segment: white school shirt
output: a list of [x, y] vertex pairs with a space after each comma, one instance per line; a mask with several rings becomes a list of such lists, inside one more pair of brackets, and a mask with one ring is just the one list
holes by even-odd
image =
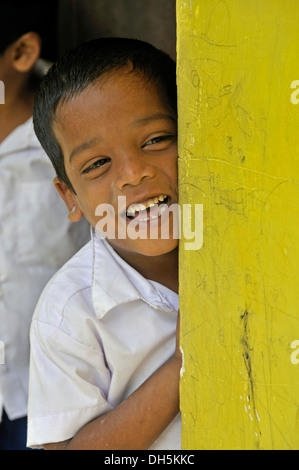
[[[131, 394], [149, 377], [172, 356], [175, 350], [178, 306], [178, 295], [167, 288], [155, 282], [148, 281], [122, 259], [105, 240], [101, 239], [93, 232], [92, 240], [73, 257], [54, 277], [48, 284], [39, 301], [31, 327], [31, 354], [28, 415], [28, 447], [38, 447], [48, 443], [61, 442], [74, 437], [83, 426], [95, 418], [111, 410]], [[181, 449], [181, 418], [179, 413], [150, 449]]]
[[15, 129], [0, 145], [0, 344], [1, 348], [0, 367], [0, 422], [3, 408], [11, 420], [26, 416], [27, 412], [29, 364], [29, 330], [34, 310], [39, 297], [46, 283], [63, 264], [90, 239], [90, 230], [86, 221], [78, 225], [70, 223], [67, 218], [67, 211], [53, 184], [54, 171], [51, 162], [42, 149], [34, 133], [32, 119], [29, 120]]

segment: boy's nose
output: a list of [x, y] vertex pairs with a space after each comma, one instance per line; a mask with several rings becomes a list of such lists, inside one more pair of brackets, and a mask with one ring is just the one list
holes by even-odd
[[153, 166], [147, 161], [146, 157], [142, 155], [130, 153], [131, 154], [122, 155], [121, 162], [117, 169], [117, 178], [115, 184], [116, 188], [121, 191], [129, 185], [135, 186], [140, 184], [144, 179], [148, 179], [152, 178], [155, 174], [155, 170]]

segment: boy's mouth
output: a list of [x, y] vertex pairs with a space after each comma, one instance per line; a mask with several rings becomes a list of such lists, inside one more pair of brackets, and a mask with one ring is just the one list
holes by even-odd
[[148, 200], [138, 203], [131, 204], [126, 211], [126, 215], [128, 219], [132, 220], [138, 217], [138, 222], [145, 222], [149, 220], [155, 219], [162, 215], [162, 213], [166, 210], [168, 206], [169, 198], [167, 195], [160, 195], [148, 199]]

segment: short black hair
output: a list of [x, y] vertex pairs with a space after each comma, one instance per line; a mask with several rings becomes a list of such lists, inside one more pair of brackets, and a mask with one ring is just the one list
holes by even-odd
[[2, 55], [7, 48], [24, 34], [30, 32], [35, 32], [39, 34], [42, 40], [42, 45], [41, 56], [45, 59], [52, 61], [56, 60], [58, 55], [57, 38], [57, 28], [58, 0], [0, 0], [0, 55]]
[[81, 44], [67, 53], [56, 63], [50, 69], [48, 73], [43, 79], [39, 90], [36, 96], [33, 115], [34, 126], [36, 134], [42, 146], [51, 160], [58, 177], [63, 182], [75, 193], [66, 173], [63, 154], [53, 131], [53, 123], [55, 119], [55, 114], [59, 103], [65, 102], [79, 94], [90, 85], [100, 79], [104, 74], [118, 70], [130, 64], [133, 72], [140, 73], [150, 81], [160, 87], [168, 103], [177, 115], [176, 63], [167, 54], [148, 43], [137, 39], [123, 38], [99, 38]]

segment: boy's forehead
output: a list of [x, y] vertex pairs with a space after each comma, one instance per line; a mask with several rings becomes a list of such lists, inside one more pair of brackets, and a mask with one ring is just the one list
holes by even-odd
[[[144, 107], [148, 104], [149, 107], [154, 106], [166, 109], [173, 115], [173, 114], [159, 85], [140, 73], [123, 68], [119, 70], [108, 73], [91, 83], [81, 91], [63, 100], [58, 104], [56, 112], [56, 121], [59, 125], [64, 122], [66, 116], [70, 117], [70, 114], [75, 114], [91, 108], [98, 109], [99, 112], [107, 108], [118, 110], [123, 107], [128, 103], [135, 104], [136, 114], [138, 114], [138, 109]], [[62, 122], [59, 118], [63, 117]]]
[[54, 132], [63, 152], [65, 158], [72, 160], [75, 154], [91, 148], [103, 141], [112, 141], [119, 136], [137, 128], [146, 127], [154, 121], [168, 121], [167, 127], [176, 125], [176, 115], [166, 101], [156, 84], [152, 83], [140, 75], [133, 73], [126, 73], [120, 74], [111, 74], [103, 80], [91, 84], [80, 93], [61, 103], [57, 111], [53, 126]]

